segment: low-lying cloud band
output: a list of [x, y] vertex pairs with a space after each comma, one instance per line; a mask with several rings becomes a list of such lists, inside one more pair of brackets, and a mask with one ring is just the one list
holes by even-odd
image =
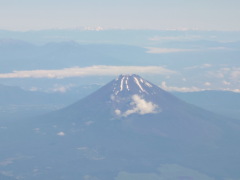
[[79, 67], [66, 68], [62, 69], [54, 70], [40, 70], [18, 71], [13, 71], [12, 73], [8, 73], [0, 74], [0, 78], [55, 78], [57, 79], [73, 77], [95, 76], [97, 75], [106, 76], [107, 76], [123, 74], [160, 74], [164, 75], [176, 73], [177, 72], [168, 69], [161, 66], [110, 66], [98, 65], [100, 66]]

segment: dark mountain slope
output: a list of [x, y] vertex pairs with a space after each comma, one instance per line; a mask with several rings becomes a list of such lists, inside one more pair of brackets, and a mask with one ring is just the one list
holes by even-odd
[[82, 123], [91, 121], [100, 125], [104, 123], [109, 123], [109, 121], [120, 121], [122, 125], [131, 127], [140, 132], [154, 133], [163, 136], [175, 138], [180, 138], [188, 141], [192, 138], [191, 142], [205, 137], [205, 142], [207, 142], [214, 138], [221, 136], [222, 130], [220, 129], [230, 127], [230, 123], [220, 116], [184, 102], [167, 92], [136, 75], [122, 75], [89, 96], [62, 110], [51, 113], [51, 121], [70, 123]]
[[203, 91], [199, 92], [188, 92], [184, 93], [178, 92], [173, 93], [179, 98], [187, 102], [198, 106], [213, 112], [234, 118], [239, 119], [240, 117], [240, 93], [238, 93], [227, 91]]

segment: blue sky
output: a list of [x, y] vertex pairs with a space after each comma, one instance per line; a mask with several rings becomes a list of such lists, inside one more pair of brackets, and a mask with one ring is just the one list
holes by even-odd
[[0, 29], [13, 30], [34, 30], [58, 28], [80, 28], [89, 27], [94, 28], [99, 26], [105, 28], [142, 29], [189, 29], [212, 30], [240, 30], [240, 22], [239, 24], [240, 13], [239, 9], [240, 5], [240, 0], [203, 0], [199, 1], [187, 0], [143, 0], [139, 1], [135, 0], [115, 0], [117, 1], [104, 0], [100, 1], [96, 0], [40, 0], [0, 0]]

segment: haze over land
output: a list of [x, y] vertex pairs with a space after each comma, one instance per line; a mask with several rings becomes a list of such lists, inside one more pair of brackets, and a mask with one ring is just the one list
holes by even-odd
[[103, 1], [91, 0], [86, 1], [68, 0], [35, 1], [25, 0], [10, 0], [0, 3], [0, 179], [7, 180], [160, 180], [192, 179], [197, 180], [238, 180], [240, 176], [239, 170], [240, 158], [240, 42], [240, 0], [215, 0], [207, 1], [171, 0], [167, 1], [141, 0]]

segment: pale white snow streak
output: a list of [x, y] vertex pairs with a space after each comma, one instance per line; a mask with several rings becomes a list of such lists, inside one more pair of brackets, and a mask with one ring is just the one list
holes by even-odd
[[142, 92], [146, 92], [142, 87], [137, 78], [135, 77], [134, 76], [134, 80], [141, 90]]

